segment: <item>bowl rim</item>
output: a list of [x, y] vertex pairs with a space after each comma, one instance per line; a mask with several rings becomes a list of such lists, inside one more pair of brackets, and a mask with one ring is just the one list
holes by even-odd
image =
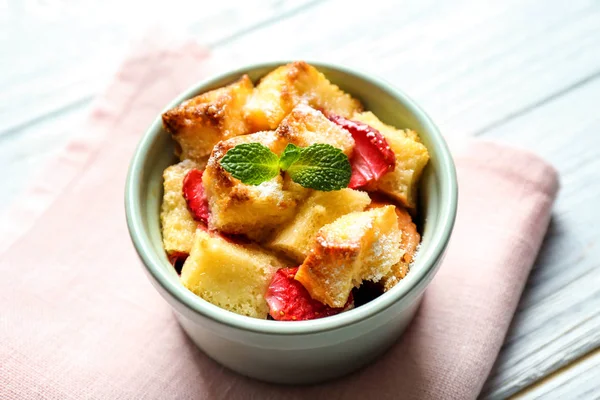
[[420, 254], [411, 273], [418, 276], [412, 278], [411, 285], [399, 285], [383, 295], [355, 309], [326, 318], [292, 322], [265, 320], [239, 315], [212, 304], [194, 294], [181, 284], [170, 279], [163, 265], [166, 261], [166, 257], [161, 258], [153, 248], [149, 235], [144, 228], [144, 219], [138, 203], [142, 198], [142, 186], [140, 180], [143, 175], [143, 167], [146, 153], [156, 137], [162, 133], [162, 124], [161, 113], [206, 90], [220, 81], [232, 79], [254, 70], [271, 69], [294, 61], [285, 60], [250, 64], [215, 75], [196, 83], [179, 95], [166, 106], [143, 135], [135, 151], [128, 170], [125, 188], [125, 208], [127, 224], [131, 239], [144, 267], [151, 276], [170, 296], [187, 309], [206, 318], [224, 325], [246, 331], [268, 334], [285, 335], [311, 334], [338, 329], [368, 319], [390, 307], [411, 294], [435, 272], [437, 262], [442, 256], [448, 244], [456, 218], [458, 194], [458, 187], [454, 163], [449, 149], [443, 137], [429, 116], [408, 95], [382, 79], [352, 68], [319, 61], [305, 61], [316, 68], [334, 70], [353, 77], [388, 93], [425, 127], [440, 164], [440, 197], [446, 200], [439, 207], [439, 226], [434, 230], [427, 254]]

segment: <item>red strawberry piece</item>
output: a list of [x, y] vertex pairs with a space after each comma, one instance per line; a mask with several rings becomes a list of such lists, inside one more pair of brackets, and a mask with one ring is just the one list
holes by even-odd
[[342, 308], [332, 308], [312, 298], [309, 293], [300, 282], [296, 281], [294, 278], [299, 267], [292, 268], [282, 268], [277, 271], [272, 280], [266, 294], [266, 300], [270, 309], [270, 314], [273, 319], [283, 321], [309, 320], [337, 314], [352, 307], [353, 303], [352, 292], [350, 295], [346, 306]]
[[174, 266], [178, 263], [183, 263], [185, 260], [189, 255], [188, 253], [180, 252], [176, 251], [168, 255], [168, 259], [170, 263]]
[[202, 183], [202, 178], [203, 172], [196, 169], [191, 169], [186, 175], [183, 182], [182, 192], [183, 190], [183, 196], [187, 203], [188, 208], [195, 220], [208, 224], [209, 212], [208, 202], [207, 200]]
[[171, 264], [179, 275], [180, 273], [184, 263], [189, 255], [189, 254], [182, 252], [174, 252], [168, 255], [168, 259]]
[[341, 116], [329, 114], [328, 118], [333, 122], [350, 132], [355, 142], [354, 152], [351, 160], [352, 172], [349, 184], [349, 188], [359, 188], [377, 180], [386, 173], [393, 170], [395, 166], [395, 155], [389, 146], [385, 138], [379, 131], [364, 123], [347, 119]]
[[205, 232], [211, 233], [210, 232], [206, 224], [201, 222], [197, 224], [197, 229], [199, 229]]

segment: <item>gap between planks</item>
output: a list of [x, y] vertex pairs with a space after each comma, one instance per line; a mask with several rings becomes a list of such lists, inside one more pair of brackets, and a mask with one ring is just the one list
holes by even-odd
[[535, 102], [518, 109], [502, 118], [487, 125], [478, 130], [474, 131], [472, 135], [475, 136], [480, 136], [494, 129], [502, 126], [514, 119], [518, 118], [530, 112], [578, 89], [592, 82], [600, 77], [600, 69], [593, 73], [575, 82], [570, 85], [559, 90]]
[[[568, 375], [578, 375], [578, 372], [574, 371], [576, 369], [588, 363], [593, 364], [593, 368], [600, 368], [600, 346], [594, 350], [574, 360], [534, 383], [522, 389], [518, 392], [511, 396], [511, 399], [520, 400], [538, 398], [542, 395], [550, 396], [550, 392], [545, 388], [564, 386], [569, 380]], [[600, 391], [600, 386], [590, 387], [591, 391], [595, 389]], [[600, 396], [597, 392], [596, 396]]]
[[[42, 110], [37, 114], [29, 115], [27, 119], [15, 122], [6, 126], [0, 127], [0, 141], [13, 134], [38, 124], [54, 117], [57, 115], [74, 110], [78, 110], [82, 107], [90, 104], [99, 88], [95, 86], [92, 87], [88, 87], [82, 92], [65, 102], [61, 102], [53, 107]], [[210, 40], [202, 44], [212, 50], [224, 47], [229, 43], [243, 36], [258, 30], [266, 28], [277, 22], [291, 18], [329, 0], [310, 0], [279, 11], [275, 10], [273, 14], [266, 18], [259, 20], [241, 28], [232, 32], [227, 35]], [[275, 8], [286, 2], [280, 0], [273, 7]], [[195, 33], [194, 24], [188, 28], [191, 33]]]
[[292, 9], [287, 10], [258, 22], [233, 33], [230, 35], [214, 41], [208, 44], [208, 48], [218, 48], [224, 46], [233, 41], [243, 36], [258, 30], [266, 28], [276, 23], [293, 17], [304, 12], [321, 3], [328, 1], [329, 0], [313, 0]]
[[[485, 137], [498, 139], [526, 148], [533, 148], [541, 156], [551, 160], [561, 173], [562, 188], [556, 203], [553, 220], [526, 289], [494, 369], [482, 393], [483, 398], [506, 398], [595, 349], [600, 345], [600, 315], [597, 311], [600, 304], [598, 257], [597, 227], [600, 219], [593, 201], [600, 193], [596, 178], [600, 165], [597, 131], [600, 126], [600, 118], [595, 112], [597, 94], [600, 87], [600, 79], [595, 79], [568, 94], [557, 97], [542, 106], [487, 132]], [[593, 371], [578, 367], [579, 376], [566, 383], [567, 390], [579, 390], [578, 385], [593, 379]]]

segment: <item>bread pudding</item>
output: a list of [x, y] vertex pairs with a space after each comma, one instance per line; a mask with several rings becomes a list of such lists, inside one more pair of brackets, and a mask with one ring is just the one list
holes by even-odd
[[365, 111], [360, 102], [329, 81], [325, 75], [309, 64], [300, 61], [279, 67], [254, 83], [245, 75], [229, 85], [195, 96], [163, 114], [164, 130], [176, 141], [177, 162], [165, 169], [161, 221], [164, 250], [174, 266], [181, 267], [180, 276], [182, 284], [197, 296], [228, 311], [254, 318], [294, 321], [327, 317], [352, 309], [363, 291], [380, 295], [391, 289], [409, 274], [421, 239], [415, 219], [419, 214], [418, 193], [420, 177], [430, 157], [417, 132], [386, 124], [370, 111]]

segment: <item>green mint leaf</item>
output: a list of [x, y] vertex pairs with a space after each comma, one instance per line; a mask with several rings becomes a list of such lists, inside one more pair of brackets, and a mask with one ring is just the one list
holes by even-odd
[[351, 172], [351, 166], [348, 157], [339, 149], [327, 144], [313, 144], [313, 145], [303, 148], [297, 160], [292, 163], [287, 170], [292, 180], [304, 187], [324, 191], [328, 191], [339, 190], [347, 187], [350, 180]]
[[280, 170], [278, 156], [267, 147], [259, 143], [248, 143], [238, 145], [228, 151], [220, 161], [222, 167], [235, 178], [246, 184], [253, 185], [258, 185], [273, 178], [278, 175]]
[[299, 159], [302, 149], [295, 145], [290, 143], [286, 147], [280, 158], [279, 163], [281, 170], [285, 171], [295, 162]]

